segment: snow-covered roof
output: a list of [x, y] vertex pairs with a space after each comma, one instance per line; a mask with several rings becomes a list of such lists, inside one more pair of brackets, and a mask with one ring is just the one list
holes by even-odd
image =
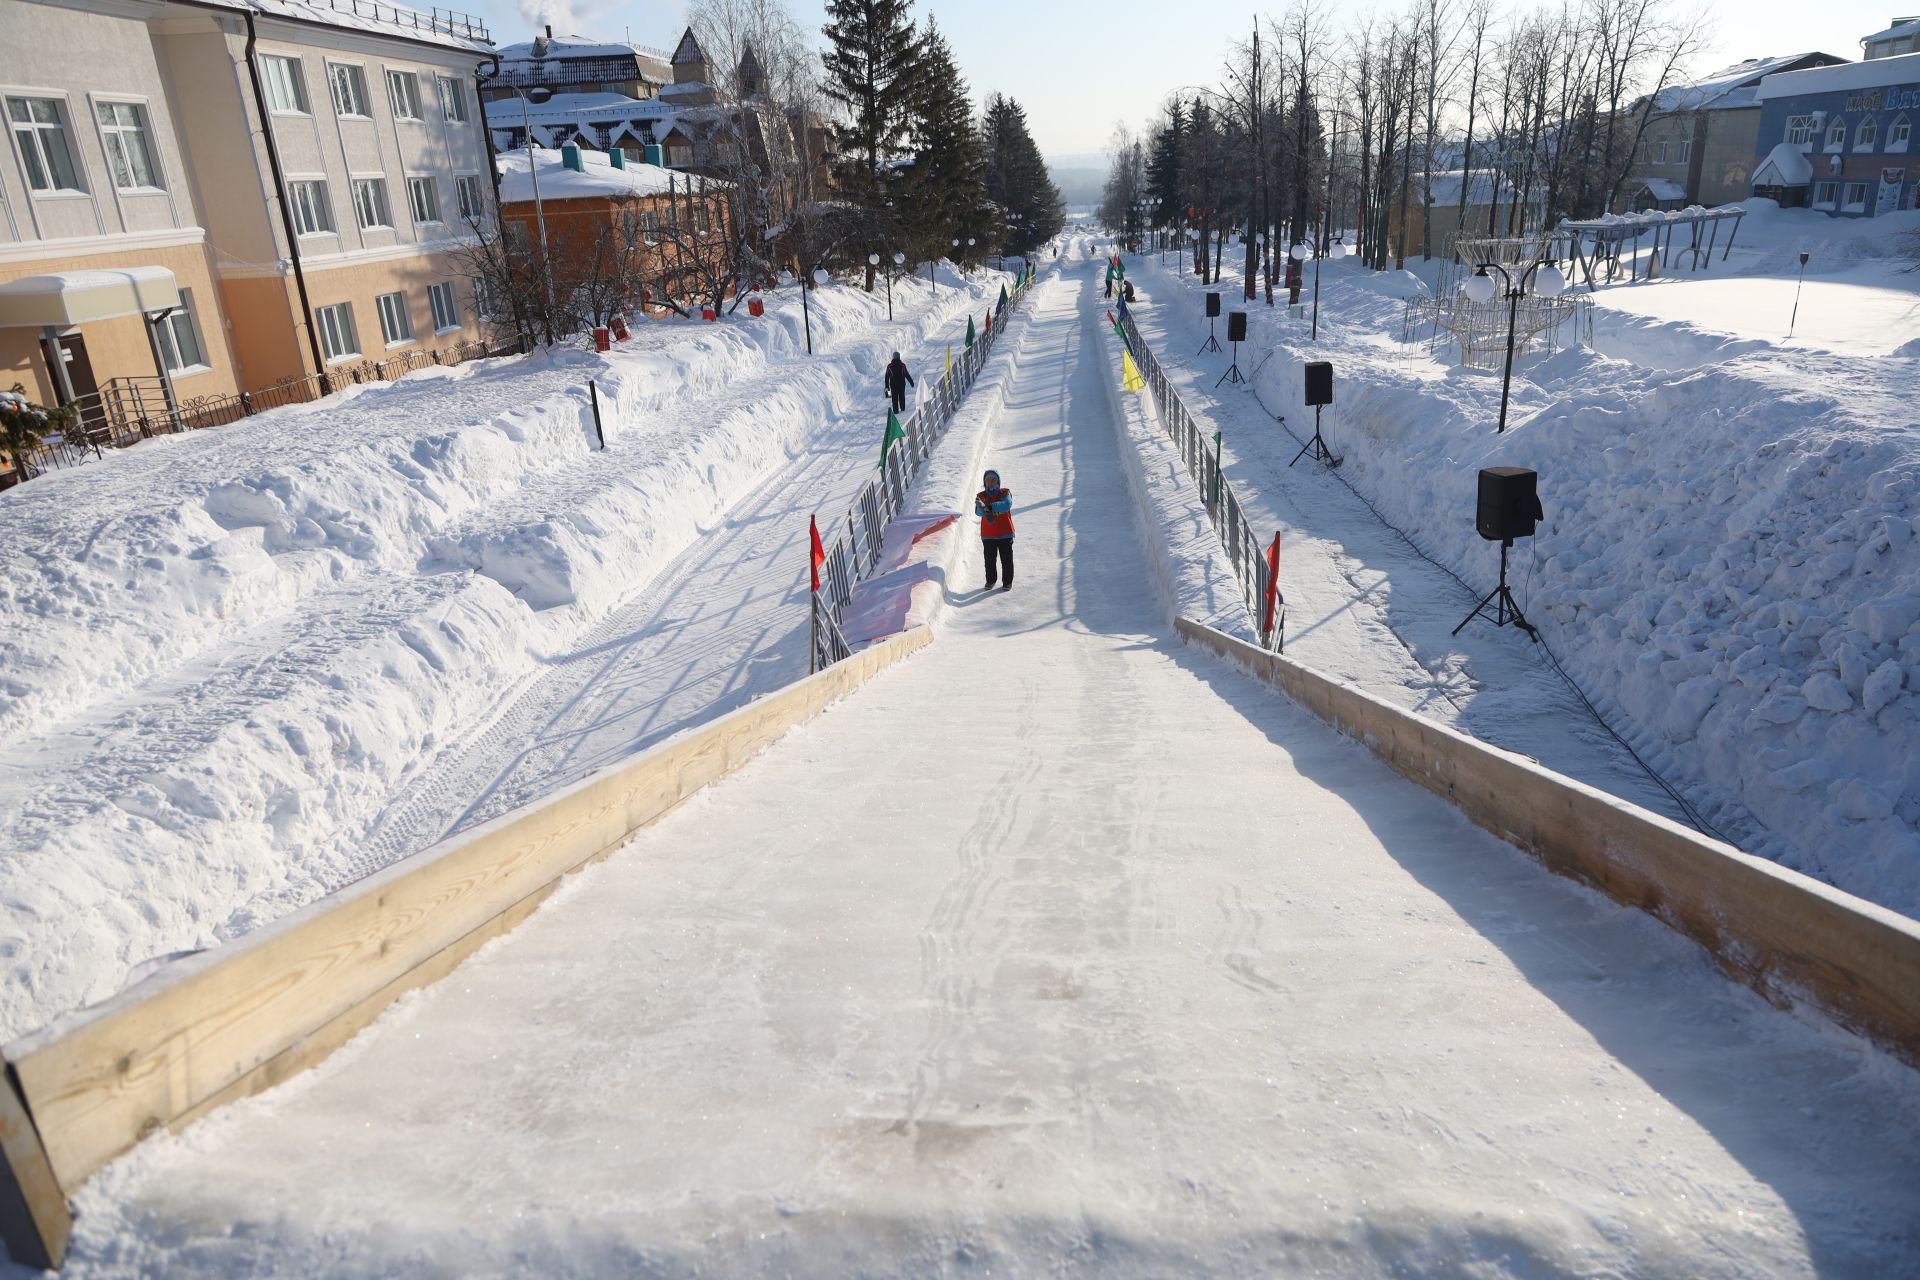
[[[664, 195], [674, 186], [684, 189], [690, 179], [664, 167], [631, 162], [624, 168], [614, 168], [607, 153], [581, 148], [582, 172], [565, 168], [561, 150], [538, 148], [533, 150], [542, 202], [591, 197]], [[503, 204], [532, 201], [534, 191], [525, 150], [514, 150], [500, 155], [500, 198]], [[707, 179], [705, 186], [722, 189], [730, 184]]]
[[1772, 74], [1764, 78], [1755, 93], [1761, 101], [1811, 94], [1871, 88], [1891, 85], [1920, 84], [1920, 53], [1916, 53], [1833, 66]]
[[524, 122], [535, 125], [605, 123], [642, 118], [658, 118], [676, 114], [680, 108], [658, 99], [638, 99], [612, 92], [556, 94], [541, 104], [525, 103], [518, 97], [495, 99], [484, 104], [488, 123], [495, 127], [518, 127]]
[[1861, 38], [1861, 43], [1864, 44], [1897, 37], [1904, 34], [1920, 36], [1920, 17], [1905, 17], [1897, 20], [1888, 28]]
[[500, 52], [503, 61], [523, 60], [562, 60], [578, 58], [622, 57], [636, 55], [665, 64], [670, 56], [664, 51], [626, 41], [610, 42], [577, 35], [565, 35], [546, 38], [545, 53], [536, 59], [534, 40], [501, 47]]
[[1797, 144], [1782, 142], [1774, 147], [1752, 174], [1751, 181], [1754, 185], [1800, 186], [1808, 184], [1812, 177], [1812, 166], [1807, 156]]
[[1635, 178], [1634, 182], [1640, 187], [1645, 189], [1657, 201], [1677, 201], [1686, 198], [1685, 184], [1666, 178], [1652, 177], [1650, 178]]
[[1655, 96], [1655, 109], [1664, 112], [1734, 109], [1756, 105], [1755, 91], [1761, 79], [1768, 75], [1785, 71], [1799, 61], [1812, 57], [1824, 57], [1841, 64], [1847, 60], [1816, 52], [1803, 52], [1794, 54], [1750, 59], [1716, 71], [1687, 83], [1668, 86]]
[[[1460, 198], [1465, 172], [1459, 169], [1445, 170], [1431, 173], [1433, 199], [1436, 205], [1458, 204]], [[1468, 204], [1486, 205], [1493, 202], [1494, 171], [1485, 169], [1474, 170], [1468, 192]], [[1500, 201], [1506, 201], [1514, 198], [1511, 183], [1503, 180], [1500, 185]], [[1423, 181], [1426, 175], [1418, 175], [1416, 182]]]
[[479, 18], [439, 8], [426, 12], [381, 0], [203, 0], [208, 3], [236, 11], [252, 11], [263, 16], [319, 25], [325, 25], [437, 44], [477, 54], [493, 54], [490, 32]]

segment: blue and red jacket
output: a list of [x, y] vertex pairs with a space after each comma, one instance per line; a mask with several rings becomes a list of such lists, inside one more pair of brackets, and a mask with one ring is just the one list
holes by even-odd
[[1014, 525], [1011, 513], [1011, 491], [1004, 488], [981, 490], [976, 496], [975, 514], [980, 517], [982, 540], [997, 540], [1012, 539], [1014, 535]]

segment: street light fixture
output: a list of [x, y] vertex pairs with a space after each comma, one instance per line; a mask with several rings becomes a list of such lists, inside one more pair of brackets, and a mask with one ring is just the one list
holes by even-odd
[[1461, 285], [1462, 294], [1470, 301], [1481, 304], [1493, 301], [1500, 291], [1488, 273], [1489, 268], [1499, 272], [1506, 287], [1504, 294], [1509, 303], [1509, 324], [1500, 410], [1496, 434], [1503, 433], [1509, 404], [1511, 375], [1514, 352], [1518, 301], [1527, 294], [1530, 284], [1534, 296], [1551, 298], [1560, 294], [1566, 287], [1566, 277], [1551, 260], [1541, 260], [1528, 267], [1517, 280], [1500, 264], [1489, 262], [1480, 263], [1473, 275]]
[[513, 91], [522, 103], [523, 131], [541, 249], [541, 273], [545, 283], [547, 310], [544, 325], [547, 346], [551, 346], [554, 341], [552, 322], [556, 306], [552, 277], [548, 237], [546, 228], [530, 123], [529, 100], [535, 105], [542, 105], [552, 97], [551, 90], [536, 87], [525, 92], [514, 86]]

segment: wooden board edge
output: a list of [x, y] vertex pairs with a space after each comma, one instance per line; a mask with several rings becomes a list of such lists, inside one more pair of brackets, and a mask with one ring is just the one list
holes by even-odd
[[13, 1262], [42, 1269], [57, 1268], [64, 1259], [72, 1221], [66, 1197], [56, 1179], [12, 1067], [9, 1063], [0, 1077], [0, 1238]]

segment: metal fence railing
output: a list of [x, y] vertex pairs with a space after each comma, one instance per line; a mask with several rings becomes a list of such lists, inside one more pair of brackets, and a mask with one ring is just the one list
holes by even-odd
[[901, 509], [912, 484], [981, 371], [988, 356], [1016, 309], [1023, 305], [1032, 285], [1024, 282], [1009, 291], [1007, 303], [996, 314], [992, 328], [985, 331], [955, 359], [952, 370], [943, 372], [924, 403], [901, 420], [905, 436], [887, 451], [885, 463], [861, 489], [838, 526], [821, 526], [825, 559], [820, 568], [820, 588], [811, 595], [810, 671], [819, 671], [853, 654], [842, 628], [842, 615], [856, 585], [875, 570], [882, 552], [885, 527]]
[[[1208, 514], [1240, 585], [1253, 629], [1263, 646], [1278, 651], [1284, 648], [1285, 602], [1270, 565], [1267, 552], [1246, 516], [1245, 508], [1222, 473], [1217, 450], [1210, 452], [1202, 431], [1140, 335], [1130, 315], [1121, 320], [1125, 341], [1153, 396], [1160, 423], [1175, 446], [1190, 477], [1199, 485]], [[1270, 585], [1274, 595], [1271, 622], [1266, 609]]]
[[116, 378], [73, 403], [78, 413], [71, 427], [47, 439], [26, 455], [25, 475], [0, 477], [0, 487], [29, 479], [48, 470], [69, 467], [104, 457], [104, 449], [126, 447], [152, 437], [231, 424], [251, 415], [287, 405], [310, 402], [350, 385], [391, 381], [417, 369], [521, 352], [522, 344], [517, 340], [502, 344], [466, 343], [411, 352], [382, 361], [333, 366], [326, 373], [287, 378], [256, 391], [170, 401], [164, 384], [158, 376]]

